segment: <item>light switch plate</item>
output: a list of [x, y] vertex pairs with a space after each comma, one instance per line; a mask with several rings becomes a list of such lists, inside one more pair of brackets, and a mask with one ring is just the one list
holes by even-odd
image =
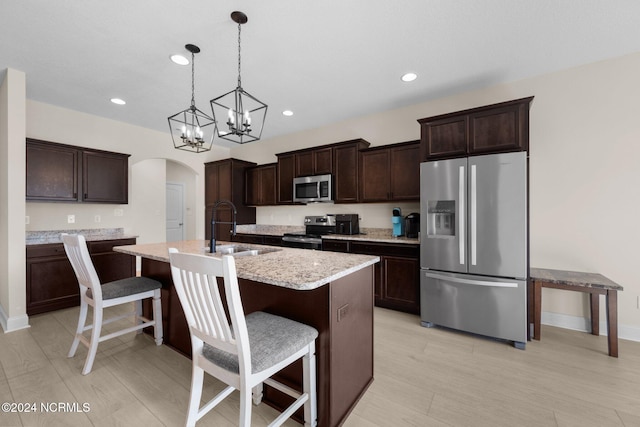
[[73, 214], [67, 216], [67, 221], [69, 224], [74, 223], [75, 223], [75, 215], [71, 215]]

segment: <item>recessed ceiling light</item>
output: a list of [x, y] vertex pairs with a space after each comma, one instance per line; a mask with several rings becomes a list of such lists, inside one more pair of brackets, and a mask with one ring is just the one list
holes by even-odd
[[187, 65], [189, 64], [189, 60], [185, 56], [177, 54], [170, 56], [171, 61], [179, 65]]
[[401, 77], [402, 81], [406, 82], [410, 82], [415, 80], [417, 78], [417, 74], [413, 73], [414, 72], [410, 72], [405, 74]]
[[281, 113], [285, 116], [292, 116], [294, 114], [293, 111], [289, 110], [285, 110]]
[[126, 103], [125, 101], [119, 98], [111, 98], [111, 102], [118, 105], [125, 105]]

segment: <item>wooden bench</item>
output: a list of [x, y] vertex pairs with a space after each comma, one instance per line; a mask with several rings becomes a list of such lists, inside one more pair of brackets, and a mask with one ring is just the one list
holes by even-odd
[[541, 309], [541, 289], [544, 287], [590, 293], [591, 321], [591, 333], [599, 336], [599, 295], [605, 295], [606, 299], [608, 344], [609, 356], [618, 357], [618, 334], [617, 311], [617, 291], [622, 291], [623, 287], [615, 283], [601, 274], [559, 270], [530, 268], [530, 278], [533, 285], [532, 305], [533, 319], [533, 339], [540, 340]]

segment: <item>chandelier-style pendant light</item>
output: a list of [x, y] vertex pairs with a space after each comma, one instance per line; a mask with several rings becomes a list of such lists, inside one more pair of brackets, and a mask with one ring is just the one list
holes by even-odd
[[262, 132], [268, 106], [243, 90], [241, 82], [241, 25], [249, 20], [243, 12], [235, 11], [231, 15], [231, 19], [238, 24], [238, 83], [235, 89], [210, 101], [214, 119], [217, 124], [216, 128], [219, 137], [226, 140], [241, 144], [259, 140]]
[[200, 52], [199, 47], [188, 43], [185, 47], [191, 53], [192, 75], [192, 94], [190, 107], [183, 111], [169, 117], [168, 120], [175, 148], [198, 153], [212, 150], [211, 149], [215, 131], [215, 120], [200, 110], [196, 108], [195, 104], [194, 61], [195, 54]]

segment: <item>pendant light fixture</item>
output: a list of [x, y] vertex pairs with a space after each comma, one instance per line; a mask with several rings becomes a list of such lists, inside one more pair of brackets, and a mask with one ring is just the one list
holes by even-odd
[[210, 101], [216, 126], [218, 137], [230, 141], [241, 144], [259, 140], [262, 132], [268, 106], [243, 90], [241, 82], [241, 25], [246, 23], [248, 19], [244, 13], [235, 10], [231, 15], [231, 19], [238, 24], [238, 80], [236, 89], [229, 92]]
[[192, 44], [188, 44], [184, 46], [191, 54], [192, 76], [192, 83], [191, 87], [192, 91], [191, 104], [189, 108], [169, 117], [168, 120], [175, 148], [198, 153], [203, 152], [210, 151], [215, 133], [215, 120], [200, 110], [196, 108], [195, 104], [194, 61], [195, 54], [200, 52], [199, 47]]

